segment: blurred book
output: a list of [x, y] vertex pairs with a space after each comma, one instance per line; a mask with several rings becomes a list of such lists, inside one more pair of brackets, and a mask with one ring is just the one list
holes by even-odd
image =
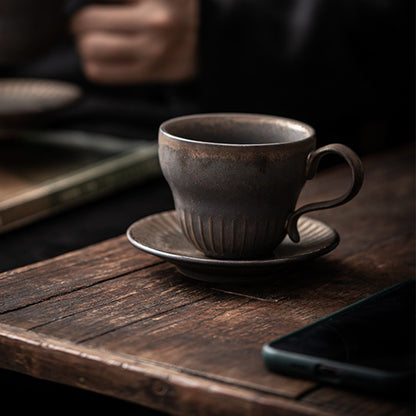
[[27, 132], [16, 137], [1, 137], [0, 142], [0, 234], [7, 231], [71, 207], [161, 175], [157, 153], [157, 143], [153, 142], [125, 139], [82, 132], [62, 131]]

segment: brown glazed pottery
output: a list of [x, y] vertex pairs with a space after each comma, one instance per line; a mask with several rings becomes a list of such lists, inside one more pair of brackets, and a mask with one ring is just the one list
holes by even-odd
[[[293, 242], [299, 241], [297, 222], [299, 216], [309, 211], [334, 207], [346, 203], [358, 193], [363, 179], [363, 168], [360, 160], [352, 150], [341, 144], [332, 144], [315, 150], [316, 139], [313, 128], [301, 122], [280, 117], [252, 114], [219, 113], [185, 116], [166, 121], [159, 128], [159, 159], [163, 173], [172, 191], [176, 209], [184, 235], [199, 250], [208, 256], [221, 259], [251, 259], [269, 257], [287, 234]], [[328, 153], [334, 153], [343, 157], [350, 166], [353, 180], [349, 190], [342, 196], [330, 201], [313, 203], [295, 210], [297, 199], [306, 180], [313, 177], [321, 157]]]

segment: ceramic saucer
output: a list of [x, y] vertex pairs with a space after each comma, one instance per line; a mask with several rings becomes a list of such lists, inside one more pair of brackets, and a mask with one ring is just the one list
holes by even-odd
[[229, 260], [215, 259], [207, 257], [192, 246], [182, 233], [179, 222], [175, 211], [167, 211], [146, 217], [135, 222], [127, 229], [127, 239], [137, 248], [166, 260], [175, 265], [181, 273], [190, 278], [210, 282], [244, 282], [277, 276], [276, 270], [282, 266], [314, 258], [327, 253], [334, 249], [339, 244], [339, 235], [335, 230], [320, 221], [306, 217], [300, 217], [298, 225], [301, 239], [299, 243], [293, 243], [287, 236], [270, 258], [251, 260]]
[[322, 222], [308, 217], [300, 217], [298, 226], [301, 239], [299, 243], [293, 243], [287, 236], [275, 250], [272, 257], [253, 260], [230, 260], [214, 259], [206, 256], [196, 249], [188, 241], [182, 233], [175, 211], [167, 211], [144, 218], [133, 223], [127, 230], [127, 237], [131, 244], [140, 249], [168, 261], [176, 266], [182, 274], [188, 277], [209, 282], [245, 282], [262, 278], [276, 276], [276, 270], [281, 266], [306, 260], [326, 254], [335, 248], [339, 242], [339, 235], [335, 230]]

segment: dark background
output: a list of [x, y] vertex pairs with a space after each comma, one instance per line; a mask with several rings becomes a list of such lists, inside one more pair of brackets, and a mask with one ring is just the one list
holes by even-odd
[[[192, 82], [175, 86], [157, 85], [128, 87], [100, 87], [89, 83], [82, 74], [72, 39], [65, 37], [52, 50], [24, 65], [0, 69], [0, 77], [28, 77], [61, 79], [77, 83], [85, 90], [84, 98], [76, 106], [49, 119], [43, 128], [67, 128], [106, 133], [127, 137], [156, 140], [159, 122], [174, 116], [198, 112], [235, 111], [272, 114], [299, 119], [315, 127], [318, 137], [318, 146], [337, 141], [347, 144], [361, 155], [391, 148], [414, 139], [414, 1], [386, 0], [310, 1], [314, 11], [304, 25], [305, 30], [298, 35], [294, 18], [294, 5], [303, 2], [269, 0], [237, 1], [202, 0], [200, 46], [200, 76]], [[164, 179], [159, 178], [56, 215], [0, 236], [0, 272], [42, 260], [122, 234], [132, 222], [144, 216], [173, 208], [170, 192]], [[54, 414], [64, 402], [67, 413], [116, 411], [126, 414], [157, 414], [139, 406], [76, 389], [1, 370], [0, 385], [3, 409]]]

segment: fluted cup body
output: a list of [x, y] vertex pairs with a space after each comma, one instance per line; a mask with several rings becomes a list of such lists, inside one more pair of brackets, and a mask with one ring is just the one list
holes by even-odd
[[184, 235], [199, 250], [209, 257], [228, 259], [251, 259], [269, 256], [286, 235], [286, 221], [290, 213], [294, 211], [299, 194], [306, 180], [305, 168], [308, 156], [315, 146], [314, 130], [302, 123], [284, 118], [249, 114], [207, 114], [176, 118], [162, 124], [159, 133], [159, 159], [163, 173], [172, 191], [176, 210]]

